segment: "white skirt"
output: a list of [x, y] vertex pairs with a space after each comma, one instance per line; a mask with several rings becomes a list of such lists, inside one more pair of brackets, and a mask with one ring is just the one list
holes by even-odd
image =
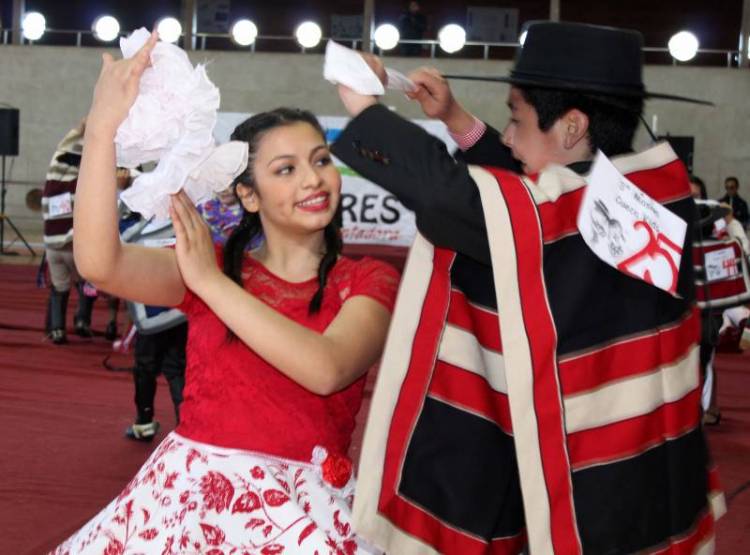
[[302, 463], [243, 450], [221, 448], [190, 440], [172, 432], [163, 441], [120, 495], [77, 532], [52, 552], [56, 555], [94, 554], [99, 555], [151, 554], [160, 555], [275, 555], [279, 554], [358, 555], [381, 553], [354, 534], [350, 523], [352, 502], [353, 478], [344, 488], [338, 489], [325, 482], [319, 465]]

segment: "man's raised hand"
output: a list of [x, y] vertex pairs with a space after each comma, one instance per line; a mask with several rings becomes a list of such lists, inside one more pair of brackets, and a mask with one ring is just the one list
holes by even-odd
[[422, 67], [410, 73], [408, 77], [418, 86], [417, 91], [410, 93], [406, 93], [408, 97], [419, 102], [424, 114], [430, 118], [443, 121], [453, 133], [462, 134], [470, 130], [474, 123], [474, 117], [461, 106], [455, 99], [447, 81], [436, 68]]

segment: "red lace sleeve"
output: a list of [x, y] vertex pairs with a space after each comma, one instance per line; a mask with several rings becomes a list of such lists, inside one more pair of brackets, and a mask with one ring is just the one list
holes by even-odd
[[[175, 308], [183, 312], [188, 317], [195, 312], [197, 306], [205, 306], [202, 301], [193, 291], [186, 287], [184, 296], [182, 300]], [[216, 255], [217, 264], [221, 269], [223, 266], [223, 250], [222, 246], [218, 244], [214, 244], [215, 253]]]
[[347, 298], [359, 295], [367, 296], [376, 300], [385, 306], [389, 311], [393, 310], [400, 279], [398, 271], [389, 264], [372, 258], [365, 257], [357, 262], [357, 269], [352, 278], [350, 293]]

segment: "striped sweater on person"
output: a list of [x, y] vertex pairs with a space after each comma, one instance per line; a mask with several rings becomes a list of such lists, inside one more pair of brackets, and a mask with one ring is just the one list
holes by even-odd
[[46, 248], [60, 249], [71, 243], [73, 234], [73, 210], [56, 213], [50, 207], [55, 205], [55, 200], [64, 197], [70, 200], [71, 209], [74, 201], [83, 145], [83, 134], [80, 128], [70, 130], [59, 144], [51, 160], [43, 190], [42, 203], [42, 208], [44, 223], [44, 243]]

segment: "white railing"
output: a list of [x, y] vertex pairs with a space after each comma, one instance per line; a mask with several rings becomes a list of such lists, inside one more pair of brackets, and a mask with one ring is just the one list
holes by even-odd
[[[519, 47], [519, 42], [495, 42], [467, 41], [460, 52], [449, 56], [454, 57], [479, 57], [460, 55], [468, 48], [481, 48], [481, 57], [489, 60], [491, 52], [498, 50], [514, 50]], [[72, 36], [75, 46], [82, 48], [84, 37], [93, 39], [95, 43], [85, 46], [114, 46], [116, 42], [103, 43], [94, 38], [91, 30], [45, 29], [45, 35]], [[705, 59], [705, 56], [722, 57], [727, 67], [740, 67], [739, 58], [740, 54], [738, 50], [713, 49], [700, 48], [692, 62], [683, 62], [687, 64], [693, 63], [697, 58]], [[259, 35], [254, 43], [247, 47], [237, 47], [252, 52], [258, 51], [256, 46], [258, 42], [281, 42], [294, 45], [303, 53], [321, 48], [307, 49], [297, 44], [295, 37], [282, 35]], [[197, 50], [206, 50], [208, 39], [219, 39], [227, 45], [235, 45], [229, 33], [195, 33], [195, 46]], [[429, 51], [429, 58], [436, 58], [439, 52], [437, 40], [430, 39], [426, 40], [400, 40], [399, 44], [422, 45], [424, 49]], [[336, 41], [349, 45], [355, 49], [361, 49], [362, 38], [343, 38], [331, 37]], [[669, 51], [667, 47], [643, 47], [644, 53], [662, 53], [669, 57]], [[10, 44], [12, 33], [11, 28], [0, 29], [3, 45]], [[390, 52], [398, 53], [398, 45], [395, 49], [384, 52], [375, 47], [375, 52], [388, 54]], [[22, 39], [24, 44], [37, 44], [33, 41]], [[678, 65], [677, 61], [670, 57], [672, 65]], [[322, 46], [329, 37], [325, 37], [321, 41]]]

